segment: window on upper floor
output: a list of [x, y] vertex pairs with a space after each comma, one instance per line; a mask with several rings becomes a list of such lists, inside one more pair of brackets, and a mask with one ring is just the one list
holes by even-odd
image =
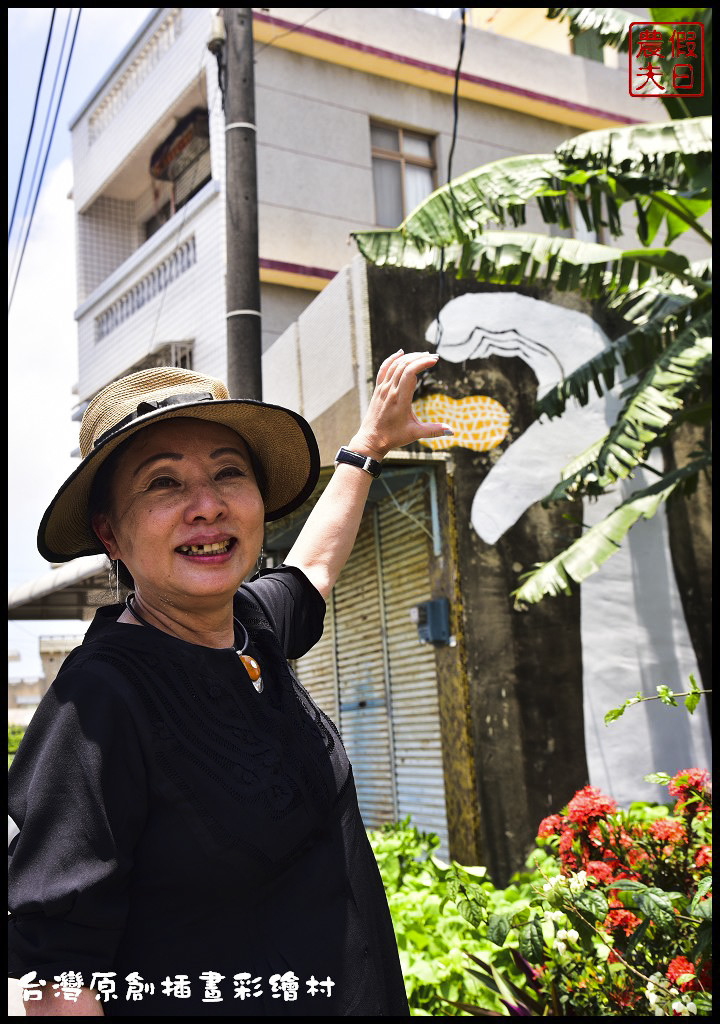
[[169, 220], [172, 215], [172, 205], [170, 199], [160, 206], [157, 212], [143, 223], [144, 241], [149, 238], [165, 223]]
[[149, 238], [205, 185], [211, 179], [211, 167], [208, 111], [201, 108], [197, 108], [180, 120], [173, 132], [153, 153], [150, 162], [150, 173], [156, 181], [168, 183], [170, 197], [143, 225], [145, 239]]
[[435, 189], [435, 173], [434, 142], [432, 137], [401, 128], [378, 123], [371, 123], [372, 166], [375, 202], [375, 220], [377, 225], [383, 227], [397, 227], [412, 210]]
[[602, 63], [604, 62], [603, 47], [599, 34], [595, 29], [588, 29], [571, 38], [571, 45], [573, 54], [581, 56]]

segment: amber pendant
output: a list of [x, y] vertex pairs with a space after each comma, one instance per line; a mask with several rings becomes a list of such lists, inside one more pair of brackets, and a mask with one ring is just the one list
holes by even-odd
[[250, 656], [240, 653], [239, 656], [252, 682], [254, 687], [258, 693], [262, 693], [264, 686], [260, 667], [256, 660]]

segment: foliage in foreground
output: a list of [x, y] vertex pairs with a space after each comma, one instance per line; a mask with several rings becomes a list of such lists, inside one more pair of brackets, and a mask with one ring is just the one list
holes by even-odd
[[[504, 969], [521, 981], [508, 950], [498, 950], [491, 940], [476, 931], [459, 909], [449, 903], [444, 874], [448, 868], [432, 854], [439, 844], [438, 836], [421, 832], [412, 826], [409, 818], [368, 834], [383, 879], [394, 926], [410, 1009], [413, 1015], [442, 1016], [466, 1015], [452, 1003], [466, 998], [479, 999], [498, 1013], [504, 1012], [501, 1000], [467, 973], [467, 954], [500, 960]], [[486, 875], [485, 867], [462, 869], [498, 912], [529, 905], [533, 889], [519, 876], [507, 892], [496, 890]], [[538, 873], [525, 877], [541, 883], [542, 878]]]
[[613, 800], [590, 786], [578, 792], [562, 813], [549, 816], [540, 825], [536, 849], [528, 861], [529, 871], [514, 876], [506, 890], [496, 889], [483, 869], [446, 865], [433, 856], [438, 837], [420, 833], [406, 821], [369, 834], [384, 881], [395, 928], [412, 1015], [573, 1016], [711, 1015], [712, 844], [710, 775], [694, 768], [671, 777], [659, 773], [648, 780], [667, 785], [675, 806], [634, 803], [628, 811], [618, 811]]
[[12, 725], [8, 724], [8, 769], [23, 737], [25, 732], [26, 726]]

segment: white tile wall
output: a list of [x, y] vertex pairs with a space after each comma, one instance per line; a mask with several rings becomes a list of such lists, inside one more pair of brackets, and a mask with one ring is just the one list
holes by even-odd
[[90, 120], [112, 91], [122, 70], [100, 91], [73, 126], [74, 197], [77, 210], [84, 210], [106, 186], [108, 181], [154, 126], [162, 121], [172, 109], [177, 98], [193, 88], [197, 89], [198, 105], [206, 105], [206, 68], [216, 63], [206, 48], [211, 12], [208, 8], [161, 9], [156, 19], [136, 45], [126, 64], [130, 64], [141, 54], [158, 32], [163, 33], [163, 24], [174, 17], [177, 21], [172, 44], [159, 51], [154, 51], [147, 72], [127, 89], [124, 100], [116, 105], [114, 115], [94, 142], [90, 142]]
[[301, 385], [301, 375], [299, 371], [299, 339], [297, 323], [292, 323], [277, 342], [262, 355], [263, 398], [270, 403], [285, 406], [302, 415], [304, 406]]
[[[224, 278], [225, 254], [218, 244], [219, 224], [223, 214], [219, 193], [211, 183], [170, 222], [148, 240], [127, 265], [127, 274], [121, 268], [104, 288], [98, 289], [79, 310], [79, 364], [78, 401], [87, 400], [109, 381], [121, 375], [141, 359], [168, 342], [193, 342], [193, 366], [213, 376], [226, 377], [225, 285]], [[143, 281], [179, 247], [193, 240], [194, 259], [186, 269], [104, 336], [98, 339], [97, 318], [129, 293], [134, 286]]]
[[93, 291], [137, 249], [140, 241], [134, 203], [100, 196], [87, 211], [76, 216], [77, 260], [77, 280], [78, 302], [82, 302]]
[[350, 309], [350, 282], [349, 267], [344, 267], [316, 299], [299, 317], [298, 326], [301, 361], [301, 385], [303, 401], [303, 414], [310, 422], [356, 387], [356, 365]]

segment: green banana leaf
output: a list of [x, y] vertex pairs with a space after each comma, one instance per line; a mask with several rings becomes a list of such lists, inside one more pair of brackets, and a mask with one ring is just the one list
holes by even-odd
[[[702, 22], [704, 29], [705, 95], [698, 97], [659, 97], [671, 118], [677, 119], [712, 113], [712, 8], [649, 8], [647, 16], [630, 15], [620, 9], [594, 8], [547, 8], [547, 18], [567, 20], [570, 34], [576, 36], [584, 32], [593, 31], [602, 45], [612, 47], [623, 53], [628, 53], [629, 29], [632, 22], [643, 21], [653, 22], [657, 31], [662, 32], [668, 40], [673, 30], [672, 22]], [[660, 62], [666, 70], [672, 64], [672, 59], [662, 58]]]
[[703, 456], [668, 474], [651, 486], [635, 492], [601, 521], [589, 529], [577, 540], [557, 556], [520, 577], [521, 585], [512, 593], [515, 609], [540, 601], [545, 595], [572, 594], [572, 581], [580, 583], [599, 569], [605, 561], [618, 551], [628, 531], [638, 520], [654, 516], [662, 502], [666, 501], [673, 492], [696, 482], [698, 475], [712, 462], [709, 454]]
[[632, 21], [640, 20], [619, 9], [571, 8], [552, 8], [547, 10], [547, 18], [552, 19], [568, 19], [568, 28], [572, 36], [588, 31], [594, 31], [599, 36], [600, 44], [615, 48], [622, 52], [627, 52], [629, 27]]
[[654, 274], [668, 273], [701, 291], [710, 291], [711, 285], [692, 274], [688, 259], [666, 248], [629, 250], [582, 241], [521, 232], [486, 232], [471, 241], [446, 247], [422, 246], [397, 231], [377, 230], [356, 233], [354, 237], [363, 256], [377, 266], [390, 266], [421, 270], [454, 270], [459, 278], [471, 277], [481, 281], [513, 285], [541, 284], [554, 286], [560, 290], [576, 290], [586, 297], [612, 296], [628, 289], [635, 280], [640, 287]]
[[[421, 248], [444, 248], [476, 239], [489, 223], [519, 227], [526, 222], [528, 203], [536, 204], [545, 223], [569, 228], [572, 216], [571, 201], [576, 203], [588, 229], [598, 231], [607, 228], [614, 237], [624, 233], [618, 212], [623, 203], [633, 200], [638, 211], [640, 241], [649, 245], [665, 219], [670, 240], [689, 229], [695, 229], [709, 241], [709, 234], [696, 222], [711, 206], [704, 169], [699, 182], [686, 173], [684, 161], [688, 154], [707, 156], [712, 145], [709, 117], [689, 121], [629, 126], [585, 133], [559, 146], [555, 154], [540, 154], [508, 157], [474, 169], [433, 192], [395, 230], [380, 232]], [[355, 232], [353, 236], [364, 255], [371, 249], [370, 238], [378, 232]]]
[[[607, 302], [608, 307], [624, 319], [638, 326], [654, 320], [662, 321], [668, 316], [675, 313], [697, 297], [696, 289], [677, 279], [674, 275], [664, 274], [653, 280], [652, 284], [636, 287], [630, 287], [628, 291]], [[712, 258], [692, 262], [689, 269], [693, 277], [700, 279], [706, 285], [712, 285]]]
[[584, 406], [589, 401], [591, 384], [598, 397], [616, 385], [618, 369], [621, 365], [626, 378], [642, 373], [672, 344], [681, 328], [695, 324], [703, 332], [711, 328], [711, 297], [704, 295], [699, 298], [686, 294], [675, 298], [673, 309], [666, 317], [649, 320], [613, 341], [610, 347], [577, 368], [536, 402], [536, 414], [554, 418], [563, 412], [570, 397]]
[[662, 184], [663, 190], [685, 191], [691, 194], [701, 192], [712, 183], [707, 175], [696, 183], [684, 162], [687, 156], [709, 156], [712, 152], [712, 120], [708, 115], [695, 118], [647, 124], [639, 124], [587, 132], [561, 143], [555, 150], [556, 159], [569, 170], [578, 169], [585, 171], [600, 169], [620, 180], [627, 175], [628, 185], [634, 180], [655, 179]]
[[635, 468], [647, 458], [649, 450], [659, 442], [678, 413], [685, 405], [682, 394], [698, 386], [712, 359], [712, 338], [703, 332], [711, 330], [712, 315], [709, 311], [705, 317], [681, 331], [673, 343], [655, 362], [631, 390], [624, 407], [595, 454], [593, 445], [588, 451], [586, 464], [578, 466], [576, 458], [572, 474], [564, 469], [561, 482], [544, 501], [548, 502], [576, 496], [583, 492], [598, 493], [615, 481], [629, 476]]

